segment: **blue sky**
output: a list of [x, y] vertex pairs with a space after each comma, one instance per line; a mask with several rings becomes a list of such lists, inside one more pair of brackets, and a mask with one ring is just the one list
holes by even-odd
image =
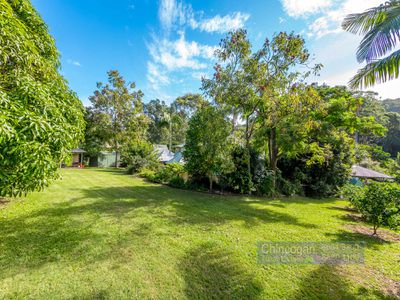
[[[89, 104], [87, 98], [93, 93], [97, 81], [106, 81], [106, 70], [118, 69], [128, 81], [134, 81], [145, 94], [145, 101], [157, 98], [170, 102], [178, 96], [188, 92], [199, 92], [200, 78], [212, 74], [212, 67], [215, 62], [212, 55], [220, 40], [229, 30], [244, 27], [248, 30], [249, 37], [256, 49], [266, 37], [271, 37], [275, 31], [294, 31], [303, 35], [311, 52], [315, 55], [315, 62], [320, 62], [325, 66], [319, 77], [313, 80], [333, 84], [345, 84], [360, 66], [356, 63], [355, 52], [360, 38], [340, 30], [340, 22], [347, 13], [359, 12], [384, 2], [380, 0], [296, 0], [241, 1], [235, 0], [204, 1], [164, 0], [155, 1], [147, 0], [80, 0], [32, 0], [33, 4], [47, 23], [61, 53], [62, 73], [85, 105]], [[373, 88], [384, 98], [400, 97], [400, 79]]]

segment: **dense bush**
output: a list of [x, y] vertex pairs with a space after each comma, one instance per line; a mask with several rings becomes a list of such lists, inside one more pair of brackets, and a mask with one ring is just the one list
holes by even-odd
[[233, 168], [232, 172], [227, 173], [221, 175], [220, 180], [220, 186], [222, 186], [224, 190], [229, 190], [236, 193], [245, 194], [250, 193], [253, 185], [252, 180], [248, 173], [248, 161], [250, 158], [245, 148], [239, 145], [234, 147], [231, 153]]
[[384, 224], [389, 226], [392, 228], [396, 228], [400, 223], [400, 186], [396, 183], [374, 182], [364, 186], [355, 186], [347, 185], [343, 190], [344, 195], [348, 198], [351, 203], [362, 215], [365, 219], [373, 224], [374, 234], [376, 234], [377, 228]]
[[176, 163], [161, 165], [158, 170], [152, 170], [147, 168], [143, 168], [139, 173], [140, 176], [145, 178], [153, 182], [171, 185], [171, 186], [184, 188], [185, 182], [184, 177], [185, 171], [183, 165]]
[[134, 174], [138, 172], [143, 168], [152, 169], [156, 169], [158, 164], [159, 164], [156, 153], [154, 153], [153, 146], [149, 143], [145, 141], [134, 141], [127, 145], [123, 150], [121, 154], [121, 165], [127, 167], [128, 174]]

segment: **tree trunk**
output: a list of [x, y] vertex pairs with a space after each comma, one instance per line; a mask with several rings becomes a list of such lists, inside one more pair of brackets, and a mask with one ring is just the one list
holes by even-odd
[[237, 119], [237, 113], [234, 107], [232, 110], [232, 129], [231, 133], [233, 134], [235, 132]]
[[172, 151], [172, 120], [170, 120], [169, 125], [169, 150]]
[[276, 183], [276, 179], [275, 181], [277, 168], [278, 154], [278, 149], [276, 139], [276, 128], [272, 128], [269, 135], [269, 141], [268, 145], [269, 155], [269, 165], [270, 169], [274, 172], [274, 176], [273, 185], [275, 189]]
[[209, 191], [212, 192], [213, 188], [213, 176], [211, 175], [209, 175]]
[[[249, 125], [249, 119], [247, 116], [246, 121], [246, 130], [245, 135], [246, 141], [246, 145], [247, 163], [247, 170], [248, 178], [251, 179], [251, 169], [250, 152], [250, 142]], [[249, 194], [251, 194], [251, 190], [250, 189]]]
[[377, 230], [378, 226], [376, 225], [374, 225], [373, 230], [373, 235], [377, 235]]
[[118, 151], [115, 151], [115, 167], [118, 168]]

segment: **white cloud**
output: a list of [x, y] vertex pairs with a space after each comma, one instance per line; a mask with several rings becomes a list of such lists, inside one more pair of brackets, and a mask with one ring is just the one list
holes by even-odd
[[291, 17], [297, 18], [302, 17], [307, 19], [308, 27], [307, 35], [310, 37], [314, 37], [319, 38], [329, 34], [342, 32], [341, 23], [347, 14], [362, 12], [371, 7], [378, 6], [386, 0], [346, 0], [342, 1], [336, 0], [312, 0], [307, 1], [303, 0], [281, 0], [285, 12]]
[[281, 0], [284, 9], [287, 14], [291, 17], [296, 17], [294, 18], [302, 17], [306, 17], [311, 14], [314, 14], [320, 12], [324, 9], [332, 5], [332, 0]]
[[339, 5], [333, 6], [327, 10], [319, 17], [313, 21], [309, 26], [309, 35], [319, 38], [328, 34], [342, 32], [341, 24], [345, 17], [349, 14], [362, 12], [368, 9], [368, 8], [380, 5], [384, 1], [380, 0], [347, 0], [339, 3]]
[[[153, 36], [153, 41], [148, 46], [151, 59], [147, 64], [147, 72], [146, 76], [151, 90], [162, 93], [161, 87], [170, 85], [172, 83], [179, 83], [173, 76], [177, 71], [185, 81], [188, 77], [187, 76], [198, 79], [205, 74], [202, 70], [206, 69], [209, 65], [216, 47], [200, 44], [195, 41], [187, 41], [184, 32], [179, 32], [179, 38], [172, 40], [165, 37], [160, 39], [156, 36]], [[185, 77], [181, 74], [186, 74], [186, 77]]]
[[195, 13], [190, 4], [186, 4], [182, 1], [172, 0], [161, 0], [160, 2], [158, 14], [161, 25], [167, 32], [176, 27], [182, 27], [186, 25], [194, 29], [211, 33], [215, 32], [222, 33], [237, 29], [244, 27], [246, 21], [249, 19], [250, 15], [242, 12], [235, 12], [231, 14], [223, 16], [217, 15], [210, 18], [204, 18], [200, 17], [205, 13], [202, 11]]
[[202, 61], [205, 59], [210, 59], [215, 49], [215, 47], [200, 44], [195, 41], [187, 41], [183, 32], [180, 32], [178, 40], [170, 40], [166, 38], [160, 39], [153, 37], [153, 42], [148, 47], [150, 51], [150, 54], [154, 62], [163, 66], [169, 71], [172, 71], [185, 68], [196, 70], [207, 68], [207, 64]]
[[75, 60], [69, 59], [68, 58], [67, 63], [75, 66], [81, 67], [81, 66], [80, 62]]
[[171, 30], [174, 25], [177, 24], [182, 26], [189, 20], [193, 19], [193, 13], [192, 9], [190, 5], [186, 5], [185, 3], [174, 0], [161, 0], [160, 2], [158, 14], [162, 27], [168, 31]]
[[170, 83], [170, 81], [168, 77], [165, 73], [165, 72], [160, 71], [159, 67], [155, 64], [151, 62], [148, 62], [147, 67], [147, 76], [146, 76], [150, 83], [158, 86], [165, 85]]
[[191, 19], [190, 25], [193, 29], [197, 29], [197, 28], [201, 31], [222, 33], [227, 32], [231, 30], [235, 30], [244, 27], [246, 21], [249, 19], [250, 15], [245, 13], [235, 12], [235, 13], [221, 17], [219, 14], [211, 18], [205, 19], [198, 21]]
[[[393, 80], [382, 84], [378, 84], [372, 87], [365, 89], [366, 90], [370, 90], [378, 93], [382, 99], [391, 98], [400, 98], [400, 79]], [[350, 70], [338, 73], [330, 76], [318, 82], [322, 83], [326, 83], [330, 85], [347, 85], [351, 78], [356, 74], [357, 70]]]

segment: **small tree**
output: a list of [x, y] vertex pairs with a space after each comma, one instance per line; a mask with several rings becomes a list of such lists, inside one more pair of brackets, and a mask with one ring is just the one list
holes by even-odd
[[216, 107], [209, 106], [199, 110], [196, 113], [189, 122], [189, 127], [186, 138], [185, 150], [183, 154], [186, 161], [186, 169], [190, 175], [201, 176], [207, 176], [209, 179], [209, 188], [212, 192], [213, 184], [213, 178], [219, 174], [227, 171], [231, 166], [229, 143], [230, 126], [229, 122], [225, 119], [223, 113]]
[[395, 183], [386, 183], [374, 182], [364, 187], [355, 187], [352, 189], [347, 188], [344, 193], [349, 199], [352, 204], [362, 215], [365, 219], [373, 224], [373, 235], [377, 235], [377, 230], [382, 224], [386, 224], [395, 229], [399, 225], [400, 215], [400, 186]]

